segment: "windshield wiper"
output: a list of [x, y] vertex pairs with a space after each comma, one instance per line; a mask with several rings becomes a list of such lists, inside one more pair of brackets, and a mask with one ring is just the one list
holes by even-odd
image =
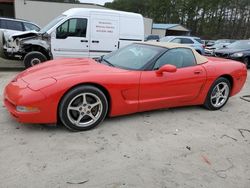
[[104, 59], [104, 56], [101, 56], [101, 60], [108, 64], [109, 66], [116, 67], [106, 59]]
[[99, 62], [99, 63], [103, 63], [101, 62], [103, 61], [110, 66], [115, 67], [115, 66], [106, 59], [104, 59], [104, 55], [101, 56], [97, 58], [92, 58], [95, 60]]

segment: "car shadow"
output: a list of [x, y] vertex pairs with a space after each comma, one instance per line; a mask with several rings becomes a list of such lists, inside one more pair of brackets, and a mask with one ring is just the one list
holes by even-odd
[[[161, 116], [165, 118], [166, 118], [174, 113], [180, 113], [184, 112], [195, 111], [195, 113], [199, 113], [203, 111], [208, 111], [202, 107], [198, 106], [186, 106], [188, 107], [184, 107], [168, 108], [155, 110], [151, 111], [139, 112], [137, 113], [120, 116], [114, 117], [107, 117], [101, 125], [91, 130], [98, 129], [102, 129], [107, 126], [111, 124], [116, 124], [122, 121], [138, 121], [138, 119], [146, 117], [147, 118], [149, 118], [153, 116]], [[50, 132], [48, 133], [55, 132], [71, 132], [73, 133], [77, 131], [71, 131], [69, 130], [61, 124], [27, 124], [19, 123], [21, 124], [16, 123], [16, 127], [15, 128], [30, 132], [38, 132], [36, 131], [45, 132]], [[115, 125], [118, 126], [120, 125]]]

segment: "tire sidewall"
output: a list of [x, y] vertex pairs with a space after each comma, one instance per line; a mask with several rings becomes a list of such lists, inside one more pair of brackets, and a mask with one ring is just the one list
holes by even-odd
[[[108, 110], [108, 102], [106, 97], [104, 93], [99, 89], [93, 86], [87, 85], [81, 85], [83, 86], [79, 86], [71, 90], [63, 96], [63, 97], [59, 105], [59, 112], [58, 112], [60, 120], [65, 127], [73, 131], [84, 131], [92, 129], [102, 122], [105, 118], [107, 114]], [[82, 93], [86, 93], [86, 92], [95, 94], [96, 95], [99, 97], [103, 106], [103, 110], [101, 115], [97, 121], [91, 125], [90, 125], [86, 127], [79, 127], [71, 123], [71, 122], [67, 116], [67, 108], [71, 100], [76, 96]]]
[[[206, 99], [204, 106], [209, 109], [212, 110], [218, 110], [224, 106], [227, 102], [230, 96], [231, 90], [231, 85], [228, 79], [224, 78], [225, 77], [221, 77], [216, 80], [215, 81], [210, 88], [207, 96]], [[215, 86], [220, 83], [223, 82], [227, 83], [227, 84], [229, 88], [229, 94], [226, 100], [222, 106], [218, 107], [214, 107], [211, 103], [211, 95], [213, 91]]]
[[246, 66], [248, 69], [250, 66], [249, 62], [250, 58], [250, 57], [245, 57], [243, 60], [243, 62]]
[[26, 55], [24, 58], [24, 62], [25, 68], [28, 68], [33, 66], [31, 63], [32, 59], [35, 59], [36, 58], [40, 60], [41, 62], [41, 63], [46, 61], [47, 59], [45, 55], [43, 53], [39, 52], [31, 52], [27, 54]]

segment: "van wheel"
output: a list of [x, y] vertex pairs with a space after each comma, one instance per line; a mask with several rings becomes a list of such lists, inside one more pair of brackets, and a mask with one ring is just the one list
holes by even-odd
[[71, 130], [78, 131], [84, 131], [89, 130], [95, 127], [103, 121], [106, 116], [108, 109], [108, 102], [106, 97], [104, 93], [99, 89], [93, 86], [89, 85], [81, 85], [71, 90], [66, 94], [63, 97], [60, 103], [59, 107], [59, 111], [58, 113], [60, 120], [64, 126]]
[[25, 68], [28, 68], [41, 63], [47, 61], [47, 60], [46, 56], [42, 53], [37, 51], [33, 51], [35, 52], [30, 52], [27, 54], [26, 55], [24, 58], [24, 62]]
[[4, 51], [3, 47], [4, 43], [4, 35], [3, 31], [0, 31], [0, 57], [4, 58], [5, 56], [4, 55]]

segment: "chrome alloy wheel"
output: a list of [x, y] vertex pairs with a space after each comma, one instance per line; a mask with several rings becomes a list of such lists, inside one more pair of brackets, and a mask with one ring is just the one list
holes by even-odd
[[73, 98], [70, 102], [67, 108], [67, 114], [68, 118], [71, 122], [73, 124], [79, 127], [87, 127], [93, 124], [98, 120], [101, 115], [103, 110], [103, 106], [100, 98], [96, 95], [92, 93], [81, 93]]
[[217, 108], [218, 108], [224, 105], [227, 100], [229, 96], [229, 87], [227, 83], [225, 82], [221, 82], [217, 84], [214, 88], [212, 92], [210, 100], [212, 105]]

